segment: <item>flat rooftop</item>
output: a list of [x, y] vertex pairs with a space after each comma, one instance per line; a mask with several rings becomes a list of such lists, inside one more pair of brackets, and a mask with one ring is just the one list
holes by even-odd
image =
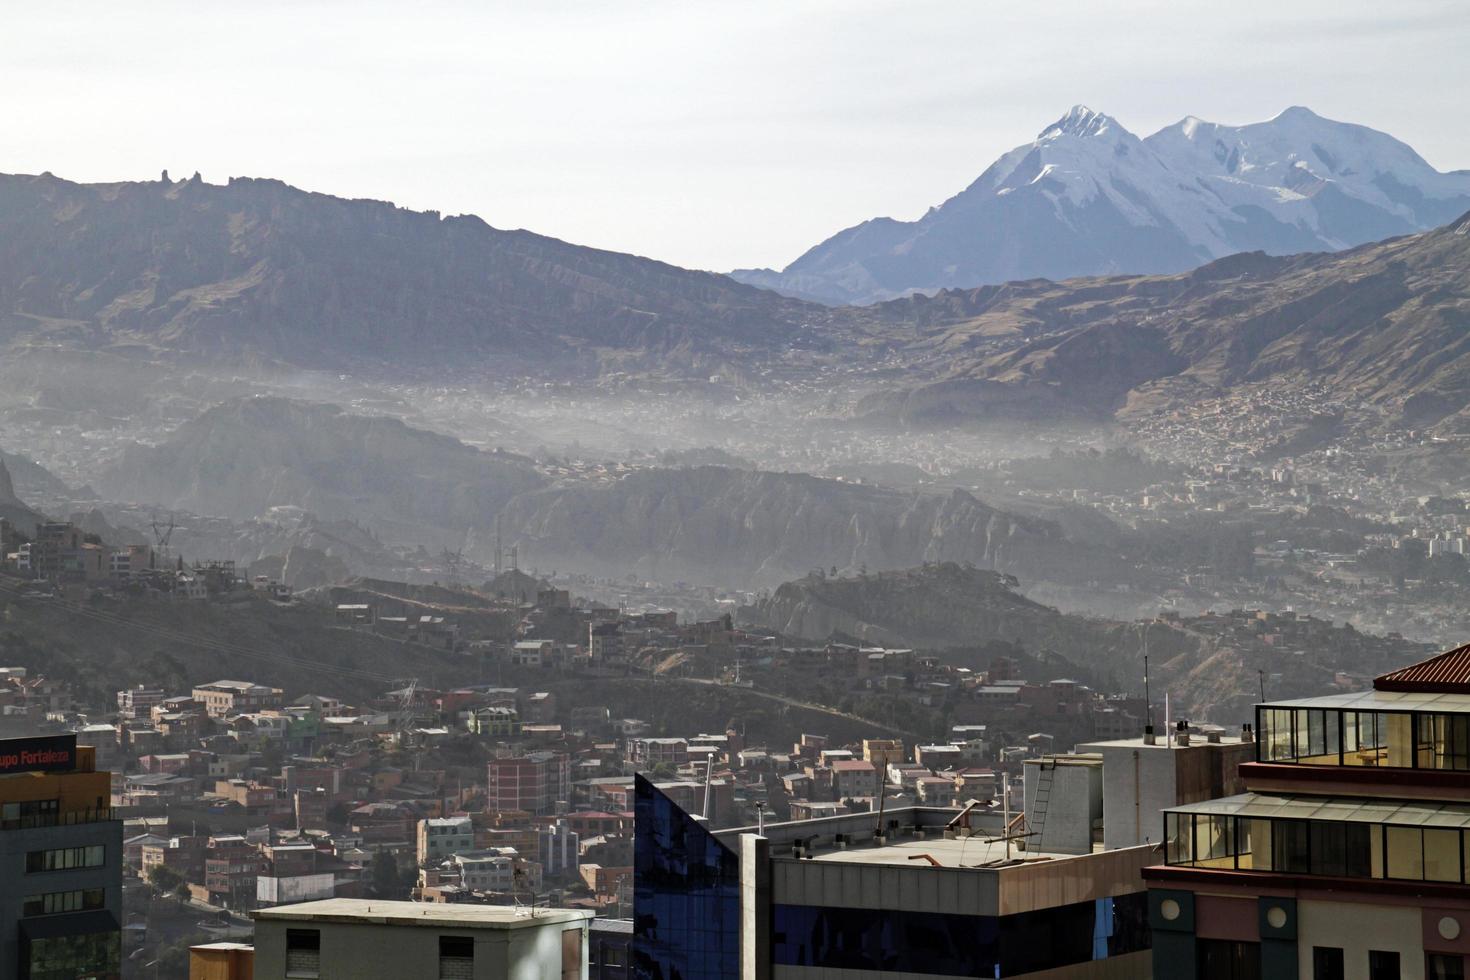
[[1088, 741], [1077, 743], [1078, 753], [1096, 753], [1104, 747], [1187, 751], [1203, 747], [1223, 745], [1238, 745], [1243, 741], [1240, 735], [1221, 735], [1218, 742], [1209, 742], [1205, 736], [1197, 733], [1191, 733], [1190, 744], [1186, 746], [1176, 744], [1172, 738], [1166, 738], [1161, 732], [1152, 746], [1144, 741], [1143, 736], [1125, 739]]
[[[941, 838], [900, 840], [881, 846], [851, 846], [840, 849], [830, 845], [820, 847], [811, 857], [812, 861], [851, 864], [874, 864], [924, 867], [933, 865], [924, 856], [932, 857], [942, 868], [978, 868], [1006, 858], [1005, 843], [983, 834], [977, 834], [968, 838], [945, 839]], [[1032, 863], [1044, 860], [1050, 861], [1086, 856], [1033, 850], [1021, 852], [1013, 841], [1010, 854], [1012, 860]]]
[[473, 929], [512, 929], [582, 921], [593, 918], [594, 913], [585, 910], [537, 908], [533, 911], [526, 907], [349, 899], [341, 898], [316, 901], [255, 911], [251, 917], [264, 921], [313, 921], [349, 924], [380, 924], [437, 928], [451, 927]]
[[1356, 692], [1295, 699], [1269, 701], [1257, 705], [1263, 708], [1310, 708], [1394, 712], [1424, 711], [1465, 714], [1470, 712], [1470, 693], [1460, 692], [1369, 690]]

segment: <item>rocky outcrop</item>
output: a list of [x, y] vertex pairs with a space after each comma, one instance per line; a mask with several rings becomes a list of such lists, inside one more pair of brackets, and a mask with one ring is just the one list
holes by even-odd
[[680, 580], [772, 586], [815, 569], [872, 570], [906, 567], [928, 561], [959, 561], [1019, 574], [1045, 569], [1067, 574], [1084, 574], [1094, 553], [1089, 542], [1073, 538], [1054, 522], [1001, 512], [963, 491], [941, 494], [898, 491], [795, 474], [703, 467], [686, 470], [641, 470], [610, 484], [559, 485], [517, 497], [502, 511], [502, 532], [521, 547], [521, 561], [541, 568], [568, 567], [619, 577], [630, 573], [660, 581]]

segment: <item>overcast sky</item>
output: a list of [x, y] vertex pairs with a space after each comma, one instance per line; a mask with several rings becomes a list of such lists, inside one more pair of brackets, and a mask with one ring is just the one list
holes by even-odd
[[693, 267], [780, 266], [837, 230], [877, 214], [911, 219], [969, 184], [998, 154], [1031, 138], [1076, 102], [1104, 111], [1141, 136], [1190, 114], [1232, 125], [1266, 119], [1292, 103], [1391, 132], [1441, 170], [1470, 168], [1470, 3], [1461, 0], [1040, 0], [695, 2], [344, 2], [25, 3], [0, 0], [0, 172], [42, 172], [85, 181], [155, 178], [161, 169], [222, 183], [229, 175], [272, 176], [314, 190], [454, 213], [475, 212], [497, 227], [523, 227], [583, 244], [638, 253]]

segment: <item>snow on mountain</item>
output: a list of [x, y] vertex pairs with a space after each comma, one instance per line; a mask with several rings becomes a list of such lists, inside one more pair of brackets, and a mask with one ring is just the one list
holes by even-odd
[[1189, 117], [1141, 140], [1111, 117], [1078, 104], [1028, 143], [1003, 155], [966, 189], [912, 223], [879, 218], [845, 230], [807, 252], [784, 270], [739, 270], [732, 275], [744, 282], [827, 302], [867, 302], [912, 293], [1020, 279], [1112, 274], [1178, 272], [1235, 252], [1259, 250], [1274, 254], [1338, 249], [1438, 226], [1470, 209], [1470, 172], [1439, 173], [1403, 142], [1365, 127], [1332, 121], [1297, 106], [1266, 122], [1231, 128]]

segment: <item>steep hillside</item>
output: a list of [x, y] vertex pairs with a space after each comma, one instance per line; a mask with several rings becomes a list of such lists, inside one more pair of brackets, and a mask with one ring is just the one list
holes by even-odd
[[502, 231], [473, 216], [449, 217], [297, 190], [278, 181], [234, 178], [224, 187], [199, 181], [81, 185], [45, 175], [0, 175], [0, 338], [34, 338], [92, 347], [168, 349], [193, 355], [258, 356], [298, 365], [499, 370], [530, 366], [595, 368], [602, 358], [632, 355], [660, 366], [697, 369], [723, 355], [789, 343], [796, 325], [821, 312], [708, 272], [693, 272], [643, 258], [580, 247], [524, 231]]
[[1020, 283], [899, 300], [880, 308], [889, 319], [917, 324], [922, 335], [910, 352], [943, 373], [939, 380], [886, 393], [865, 406], [911, 419], [978, 416], [994, 413], [1114, 413], [1131, 400], [1138, 405], [1190, 399], [1235, 385], [1272, 380], [1314, 381], [1403, 414], [1412, 425], [1433, 424], [1470, 404], [1470, 214], [1443, 228], [1337, 253], [1274, 257], [1256, 253], [1234, 256], [1182, 275]]
[[1436, 227], [1470, 208], [1470, 171], [1438, 173], [1406, 144], [1368, 128], [1325, 119], [1297, 106], [1266, 122], [1234, 128], [1189, 118], [1141, 140], [1111, 117], [1077, 105], [1032, 141], [1002, 156], [965, 190], [911, 223], [880, 217], [835, 234], [781, 271], [743, 269], [733, 274], [742, 281], [832, 303], [871, 302], [911, 293], [1035, 278], [1057, 279], [1123, 273], [1172, 273], [1238, 252], [1260, 250], [1273, 254], [1337, 249]]
[[352, 415], [335, 406], [272, 398], [245, 398], [224, 403], [181, 427], [164, 444], [131, 447], [117, 464], [98, 476], [98, 490], [108, 497], [240, 519], [256, 517], [277, 506], [300, 508], [324, 520], [355, 520], [367, 524], [386, 542], [459, 548], [471, 528], [487, 531], [497, 510], [515, 495], [538, 487], [544, 482], [525, 459], [484, 452], [448, 437], [409, 427], [397, 419]]
[[285, 688], [297, 695], [309, 691], [334, 695], [354, 703], [392, 689], [394, 678], [417, 676], [424, 686], [438, 687], [480, 680], [476, 668], [461, 656], [338, 627], [329, 612], [310, 606], [284, 607], [258, 598], [231, 604], [174, 601], [166, 599], [81, 603], [16, 598], [13, 580], [0, 579], [0, 653], [8, 663], [29, 667], [33, 673], [61, 678], [76, 686], [84, 700], [97, 705], [115, 704], [116, 690], [144, 681], [178, 691], [221, 678], [244, 678]]
[[[915, 568], [858, 576], [810, 575], [781, 585], [770, 595], [739, 611], [739, 622], [820, 643], [836, 632], [877, 644], [932, 650], [953, 662], [982, 669], [987, 664], [973, 661], [972, 651], [999, 640], [1032, 654], [1054, 653], [1087, 676], [1141, 694], [1144, 653], [1149, 655], [1154, 698], [1170, 692], [1177, 714], [1229, 724], [1249, 719], [1258, 696], [1259, 670], [1269, 676], [1274, 697], [1309, 696], [1330, 688], [1340, 671], [1367, 677], [1426, 656], [1426, 648], [1396, 636], [1376, 637], [1348, 627], [1319, 624], [1311, 639], [1284, 649], [1263, 640], [1254, 617], [1241, 614], [1238, 621], [1211, 615], [1165, 621], [1124, 622], [1066, 614], [1023, 597], [1014, 578], [953, 563], [934, 563]], [[1055, 678], [1054, 674], [1027, 678], [1043, 682]]]
[[739, 610], [739, 623], [770, 629], [783, 635], [821, 641], [837, 633], [878, 645], [936, 648], [981, 644], [995, 640], [1053, 645], [1059, 640], [1079, 639], [1089, 632], [1081, 618], [1061, 616], [1056, 610], [1026, 598], [1018, 592], [1018, 580], [1000, 573], [947, 562], [861, 576], [831, 577], [817, 572], [779, 586], [773, 593]]
[[656, 580], [773, 585], [816, 568], [873, 569], [904, 567], [927, 561], [970, 561], [980, 566], [1027, 574], [1096, 575], [1116, 566], [1116, 552], [1073, 538], [1057, 523], [1000, 512], [961, 490], [947, 495], [904, 492], [795, 474], [703, 467], [687, 469], [638, 471], [610, 484], [559, 485], [515, 498], [502, 513], [502, 532], [521, 546], [522, 561], [540, 568], [571, 567], [619, 577], [630, 573]]
[[34, 534], [36, 525], [44, 519], [43, 515], [31, 508], [18, 497], [5, 459], [0, 458], [0, 518], [9, 521], [20, 533], [30, 536]]

